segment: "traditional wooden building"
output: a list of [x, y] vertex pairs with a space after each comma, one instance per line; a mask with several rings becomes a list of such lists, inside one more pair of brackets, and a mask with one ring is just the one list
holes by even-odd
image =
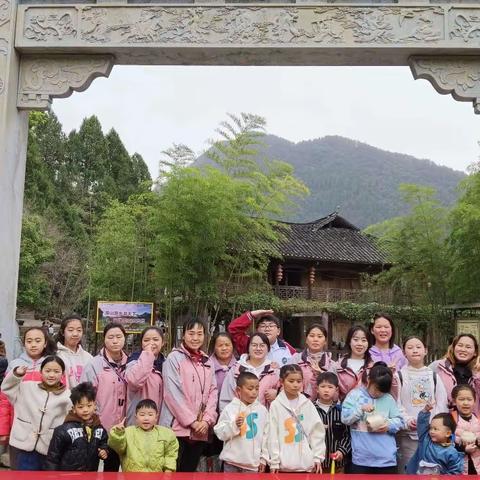
[[[360, 302], [365, 301], [365, 292], [362, 288], [361, 277], [365, 274], [375, 274], [390, 266], [385, 255], [376, 246], [373, 239], [335, 212], [325, 217], [309, 223], [287, 223], [285, 239], [281, 244], [282, 260], [272, 260], [269, 269], [269, 278], [276, 294], [283, 299], [298, 298], [329, 302], [345, 301]], [[351, 323], [338, 318], [335, 322], [324, 312], [317, 312], [310, 314], [300, 312], [294, 316], [299, 320], [285, 323], [285, 336], [297, 346], [302, 343], [305, 330], [310, 323], [322, 321], [329, 330], [329, 339], [330, 347], [334, 347], [345, 340], [345, 334]]]

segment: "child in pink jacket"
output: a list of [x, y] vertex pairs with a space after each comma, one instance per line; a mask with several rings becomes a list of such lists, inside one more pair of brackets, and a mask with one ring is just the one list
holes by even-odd
[[455, 410], [451, 413], [457, 425], [455, 432], [455, 441], [458, 450], [465, 452], [464, 461], [464, 474], [469, 475], [480, 475], [480, 451], [479, 447], [480, 439], [480, 421], [473, 412], [476, 399], [476, 393], [472, 387], [468, 385], [457, 385], [452, 392], [452, 399], [455, 405]]
[[200, 457], [205, 447], [209, 432], [213, 427], [217, 419], [217, 401], [218, 395], [214, 371], [208, 357], [201, 349], [204, 343], [206, 328], [200, 320], [188, 320], [183, 327], [183, 336], [181, 346], [172, 350], [165, 362], [163, 367], [164, 389], [164, 400], [160, 420], [160, 424], [173, 430], [179, 441], [179, 451], [177, 471], [182, 472], [192, 472], [196, 471]]
[[135, 425], [136, 407], [139, 401], [146, 399], [151, 399], [156, 403], [158, 411], [160, 412], [163, 404], [163, 384], [162, 369], [165, 358], [161, 352], [163, 345], [163, 331], [158, 327], [153, 326], [145, 328], [142, 332], [140, 339], [142, 350], [140, 353], [134, 353], [128, 360], [125, 373], [125, 377], [127, 381], [127, 425]]

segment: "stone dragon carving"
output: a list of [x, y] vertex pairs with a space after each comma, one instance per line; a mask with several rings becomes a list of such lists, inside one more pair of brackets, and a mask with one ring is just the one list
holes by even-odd
[[49, 108], [53, 97], [64, 98], [69, 96], [75, 91], [85, 91], [94, 79], [100, 76], [108, 77], [113, 65], [113, 57], [109, 55], [52, 55], [39, 58], [32, 56], [21, 57], [20, 78], [17, 102], [18, 109], [36, 109], [40, 110]]

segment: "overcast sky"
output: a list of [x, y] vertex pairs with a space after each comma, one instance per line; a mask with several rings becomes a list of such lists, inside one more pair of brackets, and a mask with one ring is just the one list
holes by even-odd
[[295, 142], [331, 135], [340, 135], [365, 142], [386, 150], [414, 155], [462, 171], [479, 156], [480, 116], [474, 115], [471, 103], [454, 101], [449, 95], [439, 95], [426, 80], [414, 80], [408, 67], [196, 67], [192, 66], [156, 67], [123, 66], [114, 68], [109, 79], [97, 78], [86, 92], [74, 93], [72, 97], [54, 101], [53, 108], [67, 132], [79, 127], [84, 117], [97, 114], [106, 133], [112, 127], [117, 130], [130, 153], [138, 152], [145, 158], [154, 179], [157, 175], [160, 152], [175, 143], [185, 143], [199, 153], [207, 147], [206, 140], [215, 136], [215, 128], [226, 116], [226, 112], [236, 113], [245, 112], [260, 114], [266, 118], [269, 132]]

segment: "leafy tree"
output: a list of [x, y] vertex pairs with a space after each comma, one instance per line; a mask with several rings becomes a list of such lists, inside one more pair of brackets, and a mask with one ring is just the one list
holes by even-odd
[[54, 134], [51, 134], [49, 126], [54, 117], [40, 112], [32, 112], [29, 118], [29, 129], [27, 155], [27, 163], [25, 179], [25, 196], [32, 210], [42, 213], [46, 211], [55, 201], [55, 182], [54, 184], [56, 162], [53, 159], [53, 154], [45, 150], [45, 143], [50, 142], [54, 150], [58, 144], [57, 139]]
[[[224, 299], [233, 283], [264, 284], [267, 264], [271, 257], [279, 254], [277, 245], [282, 234], [274, 218], [279, 216], [294, 203], [294, 197], [306, 194], [306, 188], [295, 178], [291, 167], [281, 162], [264, 158], [260, 165], [254, 160], [257, 153], [256, 146], [264, 134], [264, 119], [243, 113], [240, 117], [231, 116], [229, 122], [222, 123], [219, 132], [222, 139], [212, 143], [211, 153], [214, 164], [198, 168], [190, 166], [195, 156], [191, 149], [183, 145], [176, 145], [164, 152], [165, 156], [160, 165], [160, 174], [155, 193], [131, 199], [124, 205], [114, 202], [102, 219], [93, 254], [92, 268], [96, 270], [92, 276], [96, 291], [125, 297], [129, 285], [133, 285], [132, 275], [135, 258], [140, 258], [136, 250], [138, 232], [146, 227], [152, 242], [145, 243], [142, 265], [151, 263], [153, 270], [147, 269], [147, 276], [153, 275], [160, 298], [166, 294], [167, 301], [180, 298], [186, 301], [191, 311], [205, 312]], [[138, 210], [138, 201], [149, 198], [151, 208]]]
[[398, 217], [368, 228], [366, 231], [378, 237], [379, 244], [390, 256], [392, 267], [376, 276], [377, 283], [393, 288], [395, 293], [409, 300], [411, 305], [424, 305], [432, 311], [430, 328], [427, 332], [427, 342], [431, 345], [439, 345], [447, 332], [441, 307], [448, 302], [448, 280], [451, 268], [451, 259], [448, 254], [447, 240], [449, 231], [448, 218], [448, 210], [439, 204], [435, 197], [435, 190], [429, 187], [403, 184], [400, 188], [401, 195], [410, 208], [410, 213], [403, 217]]
[[149, 188], [151, 184], [152, 180], [148, 167], [145, 162], [143, 158], [140, 154], [134, 153], [131, 158], [135, 178], [139, 187], [143, 185], [143, 188], [147, 187]]
[[152, 245], [155, 225], [154, 219], [158, 209], [159, 197], [154, 192], [133, 196], [124, 205], [115, 199], [105, 212], [98, 226], [89, 264], [91, 275], [94, 297], [115, 300], [145, 301], [154, 298], [157, 285], [154, 277], [153, 264], [153, 256], [155, 251]]
[[[31, 229], [24, 233], [26, 240], [22, 245], [21, 255], [29, 266], [25, 279], [41, 279], [41, 296], [33, 294], [40, 291], [32, 282], [32, 292], [23, 294], [28, 284], [20, 285], [19, 307], [29, 307], [53, 315], [62, 315], [65, 311], [80, 310], [87, 294], [88, 278], [88, 253], [91, 248], [92, 234], [96, 230], [99, 218], [112, 199], [126, 201], [131, 194], [150, 191], [150, 179], [148, 170], [141, 156], [137, 154], [130, 157], [117, 133], [113, 130], [104, 137], [100, 123], [96, 117], [85, 119], [78, 132], [74, 131], [67, 137], [62, 131], [61, 125], [54, 114], [33, 112], [30, 116], [30, 121], [25, 190], [25, 201], [26, 211], [35, 215], [43, 235], [32, 236], [31, 220], [26, 224]], [[32, 239], [46, 240], [55, 253], [43, 262], [31, 262]]]
[[108, 145], [103, 134], [100, 122], [96, 116], [84, 119], [78, 132], [72, 131], [69, 136], [70, 158], [73, 173], [75, 174], [79, 189], [79, 193], [84, 196], [92, 193], [96, 193], [102, 190], [107, 172]]
[[412, 304], [417, 303], [436, 305], [444, 305], [447, 301], [448, 278], [451, 267], [447, 246], [447, 240], [449, 231], [448, 220], [448, 210], [435, 199], [435, 189], [428, 187], [404, 184], [399, 188], [404, 200], [410, 207], [410, 213], [405, 216], [395, 218], [367, 228], [366, 232], [377, 237], [380, 247], [388, 253], [392, 265], [390, 269], [377, 276], [377, 281], [390, 285], [400, 294], [409, 298]]
[[112, 197], [124, 202], [128, 199], [130, 195], [148, 191], [150, 187], [151, 178], [146, 165], [142, 157], [138, 154], [134, 154], [131, 158], [127, 151], [117, 132], [113, 128], [105, 137], [108, 146], [107, 173], [105, 181], [105, 190], [109, 192]]
[[18, 300], [19, 305], [26, 307], [32, 307], [45, 306], [47, 299], [48, 284], [44, 273], [41, 268], [44, 263], [48, 261], [53, 257], [54, 253], [51, 240], [47, 237], [45, 226], [41, 218], [37, 215], [26, 213], [23, 218], [22, 230], [20, 266], [19, 267]]
[[480, 267], [479, 263], [480, 251], [480, 172], [474, 170], [472, 174], [463, 181], [460, 185], [461, 196], [451, 213], [451, 233], [449, 239], [449, 253], [452, 258], [452, 270], [450, 288], [455, 301], [478, 301], [480, 297]]

